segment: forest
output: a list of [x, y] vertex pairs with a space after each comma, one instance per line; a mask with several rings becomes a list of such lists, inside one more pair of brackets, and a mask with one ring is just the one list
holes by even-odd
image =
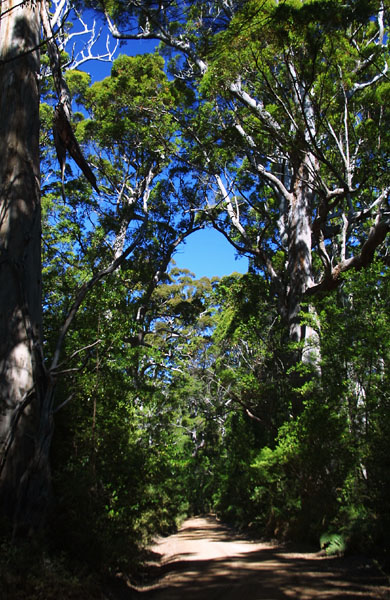
[[[385, 0], [57, 0], [2, 0], [0, 19], [0, 532], [0, 596], [9, 600], [97, 599], [101, 577], [138, 572], [148, 543], [158, 534], [173, 533], [186, 516], [210, 513], [240, 529], [269, 538], [308, 543], [331, 554], [362, 553], [390, 572], [390, 135], [389, 8]], [[249, 258], [248, 273], [201, 279], [175, 265], [175, 254], [192, 234], [208, 227], [220, 232], [239, 255]], [[110, 63], [107, 77], [98, 78], [90, 65]]]

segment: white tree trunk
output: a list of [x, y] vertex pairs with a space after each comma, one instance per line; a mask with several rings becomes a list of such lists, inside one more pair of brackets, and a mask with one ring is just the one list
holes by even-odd
[[320, 352], [318, 335], [316, 331], [311, 325], [303, 324], [300, 316], [302, 300], [307, 289], [313, 285], [312, 260], [312, 231], [311, 222], [312, 190], [311, 182], [316, 166], [316, 162], [313, 156], [308, 153], [297, 171], [293, 185], [292, 196], [289, 209], [288, 222], [288, 262], [289, 284], [287, 303], [287, 315], [290, 339], [292, 342], [302, 342], [301, 360], [310, 365], [317, 371], [319, 371]]

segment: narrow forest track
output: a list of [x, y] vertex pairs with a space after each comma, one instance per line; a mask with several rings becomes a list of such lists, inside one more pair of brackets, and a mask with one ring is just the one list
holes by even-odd
[[177, 534], [157, 540], [151, 548], [151, 553], [154, 558], [149, 565], [148, 584], [141, 586], [133, 586], [128, 597], [149, 600], [276, 600], [292, 599], [307, 600], [314, 598], [329, 599], [367, 600], [390, 599], [390, 590], [386, 581], [365, 560], [354, 558], [329, 558], [313, 552], [308, 553], [287, 551], [283, 546], [251, 541], [222, 525], [213, 517], [187, 519]]

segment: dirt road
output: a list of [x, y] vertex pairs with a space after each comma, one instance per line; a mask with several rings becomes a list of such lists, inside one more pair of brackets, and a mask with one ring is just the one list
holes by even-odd
[[239, 536], [212, 517], [188, 519], [177, 534], [158, 540], [151, 549], [156, 560], [151, 565], [148, 584], [132, 587], [136, 597], [145, 600], [276, 600], [294, 599], [305, 600], [314, 599], [376, 600], [390, 598], [389, 589], [384, 580], [367, 564], [361, 559], [326, 558], [316, 553], [291, 552], [278, 545], [254, 542]]

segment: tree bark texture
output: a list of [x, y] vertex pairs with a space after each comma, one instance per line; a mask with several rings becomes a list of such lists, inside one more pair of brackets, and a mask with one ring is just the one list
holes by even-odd
[[41, 352], [41, 261], [40, 246], [41, 230], [39, 152], [39, 74], [40, 60], [38, 48], [39, 42], [39, 6], [34, 0], [24, 3], [14, 0], [1, 0], [0, 41], [0, 305], [0, 506], [2, 517], [11, 527], [23, 530], [35, 528], [41, 517], [42, 498], [47, 492], [47, 468], [38, 457], [42, 449], [42, 415], [45, 385]]
[[313, 284], [312, 253], [312, 230], [311, 226], [313, 198], [313, 175], [317, 167], [316, 159], [310, 153], [306, 153], [304, 159], [297, 169], [292, 184], [292, 192], [289, 209], [288, 220], [288, 268], [289, 282], [287, 298], [287, 317], [290, 340], [294, 342], [302, 342], [302, 347], [300, 359], [305, 363], [311, 365], [317, 372], [319, 369], [320, 354], [318, 334], [310, 325], [302, 324], [301, 313], [301, 304], [306, 292]]

